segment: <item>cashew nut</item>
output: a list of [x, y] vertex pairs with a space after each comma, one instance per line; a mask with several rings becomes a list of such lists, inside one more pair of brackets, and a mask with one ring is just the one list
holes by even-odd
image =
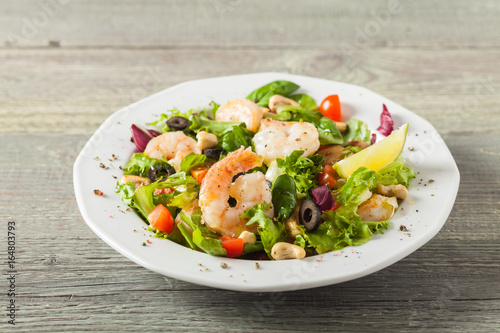
[[245, 244], [255, 244], [256, 242], [256, 235], [253, 233], [245, 230], [237, 237], [243, 239]]
[[279, 107], [284, 105], [299, 106], [297, 102], [293, 100], [280, 95], [273, 95], [269, 100], [269, 106], [270, 112], [276, 113], [276, 111]]
[[120, 183], [121, 184], [125, 184], [131, 182], [135, 184], [139, 184], [148, 185], [152, 182], [147, 178], [133, 175], [125, 175], [121, 178]]
[[346, 143], [347, 146], [356, 146], [362, 149], [364, 149], [368, 147], [370, 145], [365, 142], [360, 140], [354, 140]]
[[214, 134], [204, 131], [200, 131], [196, 136], [197, 140], [197, 144], [198, 148], [202, 150], [216, 146], [218, 142], [217, 138]]
[[301, 259], [305, 257], [306, 251], [302, 247], [292, 244], [284, 242], [275, 243], [271, 250], [271, 255], [275, 260], [296, 259]]
[[347, 128], [347, 124], [342, 122], [337, 122], [335, 123], [337, 130], [338, 128], [339, 132], [344, 132]]
[[339, 179], [338, 179], [336, 183], [335, 183], [333, 188], [336, 190], [340, 189], [342, 186], [346, 184], [346, 179], [341, 178]]
[[291, 236], [294, 237], [295, 237], [301, 233], [301, 232], [296, 221], [292, 219], [288, 219], [286, 220], [285, 221], [285, 228], [289, 231]]
[[382, 195], [390, 197], [394, 196], [399, 199], [403, 200], [408, 196], [408, 192], [407, 188], [403, 185], [399, 184], [400, 185], [393, 185], [385, 186], [381, 184], [377, 184], [377, 192]]

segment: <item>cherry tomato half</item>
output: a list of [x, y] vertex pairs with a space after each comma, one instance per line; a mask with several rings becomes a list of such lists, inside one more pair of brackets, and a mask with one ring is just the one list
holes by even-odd
[[328, 186], [329, 188], [333, 188], [333, 187], [339, 178], [339, 176], [336, 171], [335, 171], [331, 165], [326, 165], [318, 176], [318, 182], [319, 186], [329, 185]]
[[319, 107], [319, 111], [326, 117], [337, 122], [341, 120], [341, 106], [340, 101], [338, 95], [330, 95], [324, 99]]

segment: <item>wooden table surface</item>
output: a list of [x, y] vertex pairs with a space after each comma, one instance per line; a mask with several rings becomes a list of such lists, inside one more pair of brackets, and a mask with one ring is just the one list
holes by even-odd
[[[425, 332], [500, 332], [500, 37], [500, 3], [496, 1], [384, 1], [266, 1], [214, 0], [210, 1], [72, 0], [5, 0], [0, 3], [0, 27], [3, 42], [0, 48], [0, 217], [3, 228], [0, 238], [2, 282], [0, 286], [1, 331], [57, 332], [62, 331], [225, 331], [276, 332], [314, 331], [401, 332], [413, 330]], [[78, 210], [73, 190], [72, 167], [77, 154], [94, 131], [113, 112], [145, 96], [187, 80], [233, 74], [274, 71], [306, 75], [362, 85], [402, 105], [430, 121], [442, 135], [461, 171], [461, 185], [454, 208], [444, 227], [434, 239], [403, 260], [370, 276], [336, 285], [277, 294], [235, 292], [203, 287], [156, 274], [131, 262], [104, 243], [87, 227]], [[7, 221], [16, 222], [16, 326], [8, 324]]]

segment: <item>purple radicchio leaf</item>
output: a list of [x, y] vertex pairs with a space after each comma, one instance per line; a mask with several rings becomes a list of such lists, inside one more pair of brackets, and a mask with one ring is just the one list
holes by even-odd
[[148, 130], [141, 126], [134, 123], [131, 127], [133, 141], [140, 152], [144, 151], [148, 143], [153, 137], [153, 136]]
[[155, 130], [149, 129], [148, 132], [154, 137], [156, 137], [162, 134], [162, 133], [159, 132]]
[[371, 138], [370, 146], [371, 145], [373, 145], [376, 141], [377, 136], [376, 133], [372, 133]]
[[325, 211], [330, 210], [334, 207], [335, 203], [335, 202], [331, 193], [327, 185], [323, 185], [325, 186], [318, 187], [312, 190], [313, 199], [314, 201], [319, 207], [321, 211]]
[[383, 104], [383, 110], [380, 117], [380, 122], [381, 124], [379, 128], [376, 129], [382, 134], [382, 135], [387, 136], [393, 131], [394, 127], [394, 123], [390, 114], [385, 104]]

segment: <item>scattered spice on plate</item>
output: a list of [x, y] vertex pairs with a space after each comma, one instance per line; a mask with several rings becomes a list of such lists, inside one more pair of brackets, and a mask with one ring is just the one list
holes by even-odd
[[146, 243], [144, 242], [140, 245], [145, 246], [146, 246]]
[[100, 163], [99, 166], [101, 168], [106, 168], [106, 166], [102, 163]]
[[404, 231], [404, 232], [408, 231], [407, 227], [405, 225], [401, 225], [400, 224], [399, 231]]
[[148, 239], [146, 242], [149, 244], [152, 244], [152, 242]]
[[97, 189], [96, 189], [93, 191], [94, 195], [101, 196], [103, 195], [103, 192]]
[[220, 266], [222, 267], [220, 268], [226, 269], [228, 266], [228, 264], [224, 262], [221, 262]]
[[114, 154], [112, 154], [112, 156], [113, 160], [117, 160], [117, 156]]
[[254, 267], [256, 268], [254, 269], [259, 269], [260, 267], [259, 263], [256, 262]]
[[433, 179], [429, 179], [429, 183], [432, 183], [436, 181]]
[[412, 146], [410, 147], [408, 147], [409, 152], [410, 151], [414, 151], [414, 147]]

